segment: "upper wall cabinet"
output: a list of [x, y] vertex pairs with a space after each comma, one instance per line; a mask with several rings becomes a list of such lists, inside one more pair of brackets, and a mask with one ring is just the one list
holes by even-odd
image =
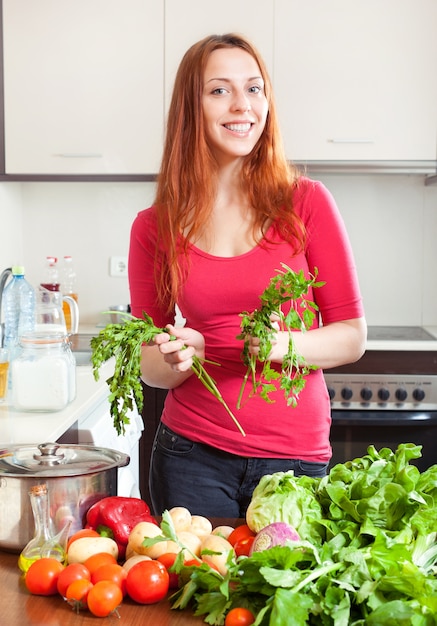
[[164, 52], [164, 2], [153, 0], [73, 0], [3, 0], [4, 36], [5, 145], [7, 174], [141, 174], [157, 172], [162, 147], [164, 112], [163, 102]]
[[175, 75], [182, 57], [189, 47], [204, 37], [213, 34], [220, 34], [235, 32], [248, 38], [258, 48], [270, 72], [273, 70], [273, 40], [274, 4], [269, 0], [221, 0], [216, 3], [205, 4], [205, 0], [192, 0], [185, 2], [178, 0], [165, 0], [166, 9], [165, 20], [165, 105], [167, 110], [170, 101]]
[[437, 149], [437, 0], [360, 0], [275, 0], [275, 56], [274, 83], [288, 157], [296, 161], [317, 160], [435, 160]]

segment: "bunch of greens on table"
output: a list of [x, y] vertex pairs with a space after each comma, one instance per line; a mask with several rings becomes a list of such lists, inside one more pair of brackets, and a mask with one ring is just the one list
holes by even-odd
[[[261, 306], [250, 313], [246, 311], [241, 314], [241, 332], [237, 338], [244, 341], [242, 359], [247, 368], [236, 406], [241, 407], [247, 380], [251, 381], [251, 396], [259, 393], [264, 400], [271, 402], [269, 394], [277, 389], [272, 381], [280, 379], [280, 387], [283, 391], [289, 405], [296, 406], [298, 397], [305, 385], [305, 378], [314, 367], [306, 363], [295, 349], [292, 330], [306, 331], [312, 326], [318, 306], [314, 302], [305, 298], [310, 289], [322, 286], [325, 282], [317, 282], [317, 267], [307, 279], [302, 269], [297, 273], [283, 263], [282, 270], [278, 270], [276, 275], [272, 277], [267, 287], [260, 296]], [[269, 357], [278, 328], [289, 332], [288, 351], [284, 358], [280, 372], [272, 366]], [[250, 354], [249, 349], [251, 337], [259, 338], [259, 355]], [[291, 302], [290, 311], [285, 315], [282, 310], [282, 305]], [[257, 362], [262, 364], [261, 373], [257, 373]]]
[[[110, 411], [117, 434], [124, 434], [126, 425], [129, 421], [129, 412], [133, 409], [135, 404], [140, 414], [143, 406], [143, 394], [140, 380], [141, 372], [141, 345], [151, 342], [157, 334], [169, 332], [166, 328], [160, 328], [155, 325], [151, 317], [144, 313], [142, 318], [137, 318], [125, 312], [126, 323], [116, 324], [109, 324], [90, 340], [92, 352], [91, 359], [94, 377], [98, 381], [100, 367], [111, 358], [115, 358], [114, 374], [106, 380], [109, 387], [110, 393], [109, 397]], [[220, 393], [214, 380], [206, 370], [201, 359], [194, 355], [192, 369], [206, 389], [215, 396], [231, 417], [244, 437], [245, 433]]]
[[325, 478], [295, 477], [289, 472], [265, 476], [256, 487], [246, 521], [255, 531], [276, 521], [284, 521], [294, 526], [301, 540], [255, 553], [248, 557], [230, 558], [228, 574], [222, 577], [204, 567], [191, 568], [189, 581], [171, 597], [172, 609], [183, 609], [189, 606], [210, 625], [223, 625], [226, 614], [233, 607], [242, 606], [251, 609], [256, 617], [255, 626], [436, 626], [437, 619], [437, 464], [422, 473], [409, 461], [421, 457], [420, 446], [401, 444], [395, 452], [385, 447], [379, 451], [370, 445], [367, 455], [334, 467]]

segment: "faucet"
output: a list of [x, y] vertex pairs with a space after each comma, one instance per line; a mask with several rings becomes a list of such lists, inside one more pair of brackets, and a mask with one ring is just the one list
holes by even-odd
[[[8, 279], [12, 274], [12, 268], [7, 268], [0, 274], [0, 322], [1, 322], [2, 305], [2, 301], [3, 293], [6, 283]], [[0, 323], [0, 348], [3, 346], [4, 336], [4, 323]]]

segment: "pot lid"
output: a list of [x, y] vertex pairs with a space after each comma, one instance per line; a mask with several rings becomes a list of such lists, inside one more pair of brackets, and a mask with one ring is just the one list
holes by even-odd
[[0, 476], [19, 477], [58, 477], [83, 475], [96, 473], [128, 465], [130, 461], [129, 456], [116, 450], [106, 448], [82, 445], [61, 445], [57, 443], [44, 443], [39, 445], [15, 446], [8, 449], [0, 449]]

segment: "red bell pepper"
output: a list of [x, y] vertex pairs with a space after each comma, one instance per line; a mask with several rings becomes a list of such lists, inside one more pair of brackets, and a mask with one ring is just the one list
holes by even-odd
[[102, 499], [91, 506], [86, 515], [86, 528], [90, 528], [96, 530], [100, 534], [111, 538], [115, 540], [119, 549], [119, 559], [123, 559], [125, 555], [130, 533], [139, 522], [145, 521], [154, 523], [158, 525], [158, 523], [150, 512], [150, 508], [144, 500], [138, 498], [117, 496], [110, 496]]

